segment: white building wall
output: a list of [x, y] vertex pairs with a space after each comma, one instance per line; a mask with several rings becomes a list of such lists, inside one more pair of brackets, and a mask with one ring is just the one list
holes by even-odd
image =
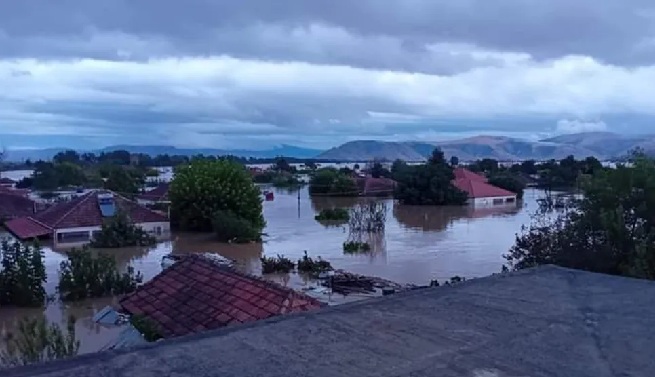
[[[92, 227], [79, 227], [56, 229], [54, 236], [54, 243], [57, 245], [64, 245], [73, 247], [76, 246], [80, 246], [88, 243], [92, 239], [93, 231], [101, 231], [101, 226], [94, 226]], [[170, 222], [151, 222], [135, 224], [147, 232], [158, 237], [164, 237], [170, 234]], [[59, 234], [74, 233], [83, 233], [87, 232], [86, 239], [81, 239], [77, 237], [68, 239], [64, 236], [61, 242]]]
[[486, 197], [469, 199], [469, 203], [477, 207], [490, 207], [504, 205], [508, 203], [516, 202], [518, 196], [514, 195], [513, 196], [493, 197]]

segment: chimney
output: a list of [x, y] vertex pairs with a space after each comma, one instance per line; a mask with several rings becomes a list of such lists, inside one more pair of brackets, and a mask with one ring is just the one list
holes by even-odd
[[101, 213], [103, 217], [114, 217], [116, 210], [115, 206], [115, 202], [113, 193], [109, 192], [104, 192], [106, 193], [101, 193], [97, 194], [98, 203]]

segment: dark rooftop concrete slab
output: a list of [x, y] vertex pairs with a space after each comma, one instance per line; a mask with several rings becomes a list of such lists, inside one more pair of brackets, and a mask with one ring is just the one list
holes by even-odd
[[47, 364], [5, 371], [3, 376], [94, 376], [271, 376], [358, 376], [464, 376], [479, 377], [560, 376], [564, 377], [653, 376], [655, 368], [655, 282], [601, 275], [552, 267], [542, 267], [537, 269], [473, 280], [451, 287], [433, 288], [304, 313], [167, 341], [134, 350], [99, 353]]

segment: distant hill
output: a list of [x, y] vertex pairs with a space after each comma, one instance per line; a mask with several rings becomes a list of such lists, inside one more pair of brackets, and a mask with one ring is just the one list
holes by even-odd
[[537, 142], [498, 136], [478, 136], [470, 138], [430, 143], [422, 142], [399, 142], [357, 141], [349, 142], [320, 154], [317, 158], [350, 161], [365, 161], [375, 159], [421, 161], [427, 158], [435, 147], [439, 147], [447, 157], [456, 156], [463, 161], [468, 161], [486, 158], [491, 158], [499, 160], [522, 160], [533, 159], [537, 160], [562, 159], [570, 155], [580, 158], [594, 156], [600, 159], [608, 159], [626, 155], [630, 151], [637, 147], [641, 147], [647, 152], [655, 153], [655, 136], [623, 136], [611, 133], [582, 133], [578, 134], [564, 135], [542, 140]]
[[591, 151], [596, 155], [602, 156], [606, 158], [621, 156], [625, 155], [636, 148], [640, 148], [650, 153], [655, 152], [655, 135], [645, 135], [637, 136], [633, 135], [627, 136], [609, 132], [590, 132], [588, 133], [583, 133], [567, 135], [563, 135], [543, 140], [541, 142], [548, 142], [563, 145], [569, 145], [575, 147], [584, 148]]
[[369, 140], [363, 140], [361, 141], [352, 141], [330, 149], [318, 155], [317, 159], [352, 161], [367, 161], [375, 159], [386, 159], [390, 160], [401, 159], [407, 161], [420, 161], [425, 160], [425, 156], [429, 154], [427, 151], [432, 151], [435, 146], [431, 144], [408, 142], [385, 142]]
[[[116, 145], [96, 150], [80, 150], [79, 153], [88, 152], [98, 153], [119, 150], [126, 150], [132, 153], [141, 153], [153, 156], [166, 154], [171, 155], [184, 155], [188, 156], [200, 154], [209, 155], [234, 155], [240, 157], [269, 158], [280, 156], [299, 158], [314, 158], [323, 151], [287, 145], [283, 145], [271, 149], [263, 150], [236, 150], [201, 148], [179, 148], [172, 146], [160, 146], [152, 145], [148, 146]], [[25, 149], [17, 150], [7, 150], [7, 158], [10, 161], [23, 161], [27, 159], [36, 160], [49, 160], [56, 154], [70, 148], [51, 148], [47, 149], [39, 149], [29, 150]]]

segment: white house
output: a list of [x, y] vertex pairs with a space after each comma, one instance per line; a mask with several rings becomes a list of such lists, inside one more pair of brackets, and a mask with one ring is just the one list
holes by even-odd
[[161, 237], [167, 236], [170, 231], [170, 223], [168, 218], [120, 195], [105, 190], [94, 190], [70, 201], [57, 204], [43, 211], [27, 217], [18, 218], [7, 222], [4, 226], [18, 238], [22, 240], [36, 238], [53, 238], [55, 245], [69, 246], [80, 245], [90, 242], [96, 232], [100, 231], [105, 220], [115, 215], [119, 210], [128, 215], [135, 224], [154, 236]]
[[517, 198], [517, 194], [501, 188], [492, 185], [487, 182], [487, 178], [481, 175], [472, 172], [464, 168], [458, 168], [454, 170], [455, 178], [452, 182], [454, 186], [468, 194], [468, 203], [478, 207], [495, 206], [511, 204], [516, 202]]

